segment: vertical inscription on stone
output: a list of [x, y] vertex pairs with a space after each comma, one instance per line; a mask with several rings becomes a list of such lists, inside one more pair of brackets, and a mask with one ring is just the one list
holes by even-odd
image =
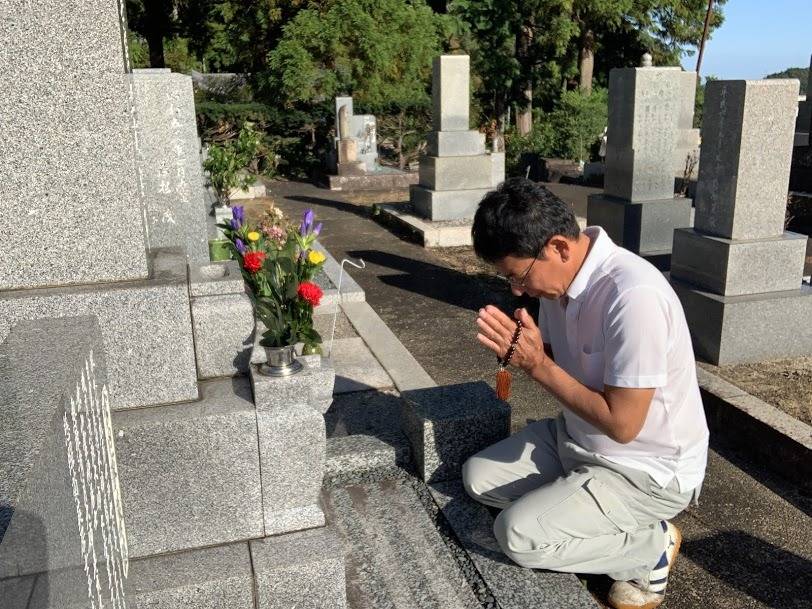
[[97, 384], [92, 350], [86, 360], [69, 407], [63, 415], [65, 442], [80, 535], [80, 541], [85, 574], [87, 578], [87, 590], [90, 609], [126, 609], [123, 583], [128, 571], [128, 553], [110, 412], [109, 392], [107, 386]]

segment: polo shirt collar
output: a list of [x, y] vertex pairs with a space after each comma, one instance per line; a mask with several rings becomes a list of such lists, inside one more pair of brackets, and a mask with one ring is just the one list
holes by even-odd
[[593, 275], [614, 250], [616, 246], [602, 228], [598, 226], [584, 228], [583, 232], [592, 240], [591, 247], [582, 265], [566, 292], [569, 299], [578, 299], [588, 286]]

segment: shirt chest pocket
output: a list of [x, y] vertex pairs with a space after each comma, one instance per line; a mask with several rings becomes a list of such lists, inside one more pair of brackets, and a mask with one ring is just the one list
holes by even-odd
[[591, 352], [587, 352], [582, 350], [579, 355], [580, 375], [580, 381], [586, 385], [598, 391], [602, 391], [604, 387], [604, 372], [605, 364], [603, 351]]

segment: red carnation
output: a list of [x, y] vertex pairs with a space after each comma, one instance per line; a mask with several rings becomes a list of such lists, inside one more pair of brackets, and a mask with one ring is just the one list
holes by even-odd
[[248, 251], [243, 256], [243, 265], [246, 270], [252, 273], [258, 272], [262, 267], [265, 257], [265, 253], [260, 251]]
[[298, 287], [297, 292], [298, 296], [314, 307], [318, 305], [323, 295], [321, 288], [316, 284], [312, 282], [302, 282]]

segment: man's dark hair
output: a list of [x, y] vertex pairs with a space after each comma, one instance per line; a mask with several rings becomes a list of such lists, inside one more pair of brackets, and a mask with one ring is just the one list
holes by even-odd
[[481, 259], [493, 263], [509, 255], [517, 257], [536, 257], [554, 234], [574, 239], [579, 236], [580, 230], [572, 209], [564, 202], [544, 187], [524, 178], [514, 177], [506, 180], [494, 191], [488, 193], [479, 204], [473, 223], [472, 232], [474, 250]]

